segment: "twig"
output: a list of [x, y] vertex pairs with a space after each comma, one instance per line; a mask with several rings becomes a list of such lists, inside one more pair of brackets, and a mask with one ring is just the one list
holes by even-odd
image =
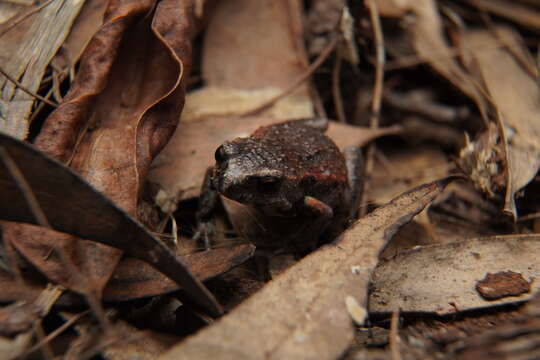
[[409, 112], [425, 116], [437, 122], [452, 122], [466, 119], [470, 114], [468, 108], [464, 106], [457, 107], [455, 108], [450, 106], [435, 102], [430, 94], [426, 90], [422, 89], [410, 91], [409, 93], [403, 93], [388, 91], [388, 87], [384, 93], [383, 98], [386, 103], [403, 111]]
[[47, 228], [51, 228], [51, 227], [33, 192], [32, 191], [30, 186], [26, 179], [7, 151], [4, 147], [0, 147], [0, 157], [4, 163], [12, 177], [21, 191], [31, 211], [34, 216], [36, 221], [39, 225]]
[[399, 350], [399, 340], [400, 342], [398, 331], [399, 310], [397, 310], [392, 313], [390, 330], [389, 339], [389, 344], [391, 355], [392, 360], [401, 360], [401, 356]]
[[18, 88], [24, 92], [35, 98], [55, 108], [59, 105], [55, 103], [31, 91], [10, 75], [1, 67], [0, 68], [0, 73], [4, 76]]
[[532, 220], [540, 218], [540, 212], [535, 212], [526, 215], [520, 216], [517, 220], [517, 222], [527, 221], [528, 220]]
[[[32, 113], [29, 118], [29, 122], [31, 125], [34, 121], [39, 115], [41, 111], [45, 106], [46, 104], [42, 102], [41, 102], [37, 104], [37, 106], [33, 109]], [[45, 95], [45, 98], [49, 99], [53, 94], [53, 87], [51, 87]]]
[[46, 336], [33, 346], [18, 357], [18, 359], [23, 359], [38, 349], [44, 344], [49, 342], [66, 330], [77, 321], [81, 318], [89, 313], [88, 310], [81, 313], [77, 314], [60, 326]]
[[336, 57], [333, 71], [332, 76], [332, 91], [334, 102], [335, 109], [337, 118], [340, 122], [345, 123], [346, 119], [343, 104], [341, 95], [340, 82], [340, 77], [342, 57], [342, 52], [339, 46], [336, 51]]
[[311, 76], [314, 71], [325, 61], [332, 52], [336, 46], [338, 42], [339, 38], [335, 36], [327, 45], [323, 50], [316, 60], [307, 68], [305, 72], [296, 79], [281, 93], [266, 101], [252, 109], [248, 110], [239, 116], [248, 116], [253, 115], [262, 111], [271, 106], [276, 102], [287, 96], [294, 91]]
[[[384, 40], [376, 0], [365, 0], [370, 13], [370, 17], [374, 35], [376, 58], [375, 78], [371, 108], [370, 127], [375, 130], [379, 125], [379, 119], [381, 107], [384, 75], [385, 53]], [[375, 143], [371, 143], [368, 148], [366, 156], [365, 173], [369, 176], [372, 170], [374, 162], [374, 155], [376, 151]], [[364, 203], [369, 181], [364, 181], [364, 188], [361, 195], [360, 204]], [[366, 215], [365, 214], [367, 207], [361, 206], [360, 211], [360, 216]]]

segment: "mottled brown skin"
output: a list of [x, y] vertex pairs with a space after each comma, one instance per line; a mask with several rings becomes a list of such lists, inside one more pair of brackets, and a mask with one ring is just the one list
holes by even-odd
[[[324, 120], [304, 120], [286, 122], [258, 128], [251, 136], [227, 141], [216, 150], [216, 164], [209, 174], [211, 178], [203, 191], [208, 192], [209, 186], [220, 194], [247, 206], [255, 221], [247, 235], [259, 250], [280, 250], [302, 254], [315, 248], [322, 235], [328, 237], [343, 230], [351, 212], [351, 189], [345, 158], [333, 141], [323, 134], [327, 124]], [[206, 212], [201, 208], [201, 219]], [[213, 202], [203, 199], [202, 204]]]

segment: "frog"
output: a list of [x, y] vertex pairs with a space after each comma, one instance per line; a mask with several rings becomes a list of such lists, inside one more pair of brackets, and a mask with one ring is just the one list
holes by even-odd
[[260, 127], [247, 137], [240, 137], [223, 142], [215, 151], [215, 164], [207, 170], [201, 192], [197, 214], [198, 230], [195, 237], [204, 240], [206, 247], [210, 246], [211, 230], [209, 222], [220, 196], [246, 208], [245, 214], [250, 218], [241, 232], [255, 245], [258, 253], [291, 253], [299, 258], [312, 251], [321, 244], [330, 241], [346, 228], [356, 214], [362, 186], [362, 155], [360, 147], [348, 147], [342, 152], [334, 142], [325, 133], [329, 124], [329, 119], [316, 118], [286, 121]]

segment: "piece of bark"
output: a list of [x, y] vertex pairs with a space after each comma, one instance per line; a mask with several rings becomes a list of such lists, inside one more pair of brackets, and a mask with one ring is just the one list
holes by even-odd
[[210, 327], [189, 338], [162, 356], [160, 360], [193, 358], [202, 359], [334, 359], [342, 354], [354, 336], [354, 329], [351, 317], [351, 309], [356, 314], [355, 321], [362, 323], [367, 315], [367, 295], [370, 273], [377, 263], [379, 253], [398, 228], [423, 209], [444, 187], [452, 178], [447, 179], [420, 186], [402, 195], [359, 220], [336, 241], [309, 255], [283, 273], [258, 292]]
[[477, 292], [475, 287], [487, 274], [510, 270], [522, 276], [527, 282], [540, 277], [540, 267], [537, 259], [540, 253], [540, 235], [507, 235], [473, 239], [458, 242], [422, 247], [400, 253], [396, 257], [380, 263], [373, 273], [369, 310], [378, 313], [389, 313], [398, 309], [402, 312], [432, 312], [440, 314], [454, 313], [460, 311], [488, 307], [521, 301], [531, 298], [532, 294], [540, 289], [540, 284], [536, 281], [532, 281], [529, 292], [487, 301]]
[[476, 283], [476, 289], [483, 298], [487, 300], [495, 300], [506, 297], [513, 296], [518, 296], [525, 293], [529, 293], [531, 289], [530, 282], [523, 278], [522, 274], [511, 271], [502, 271], [493, 274], [489, 272], [485, 277], [485, 278]]

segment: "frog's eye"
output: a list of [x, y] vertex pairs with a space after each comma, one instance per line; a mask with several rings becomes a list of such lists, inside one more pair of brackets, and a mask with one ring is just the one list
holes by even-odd
[[279, 190], [281, 183], [281, 179], [280, 177], [272, 176], [262, 176], [264, 177], [259, 177], [257, 183], [257, 190], [261, 193], [267, 194], [271, 194], [276, 192]]
[[217, 163], [220, 163], [226, 160], [227, 159], [227, 155], [223, 146], [224, 145], [221, 145], [216, 149], [215, 154], [215, 159]]

